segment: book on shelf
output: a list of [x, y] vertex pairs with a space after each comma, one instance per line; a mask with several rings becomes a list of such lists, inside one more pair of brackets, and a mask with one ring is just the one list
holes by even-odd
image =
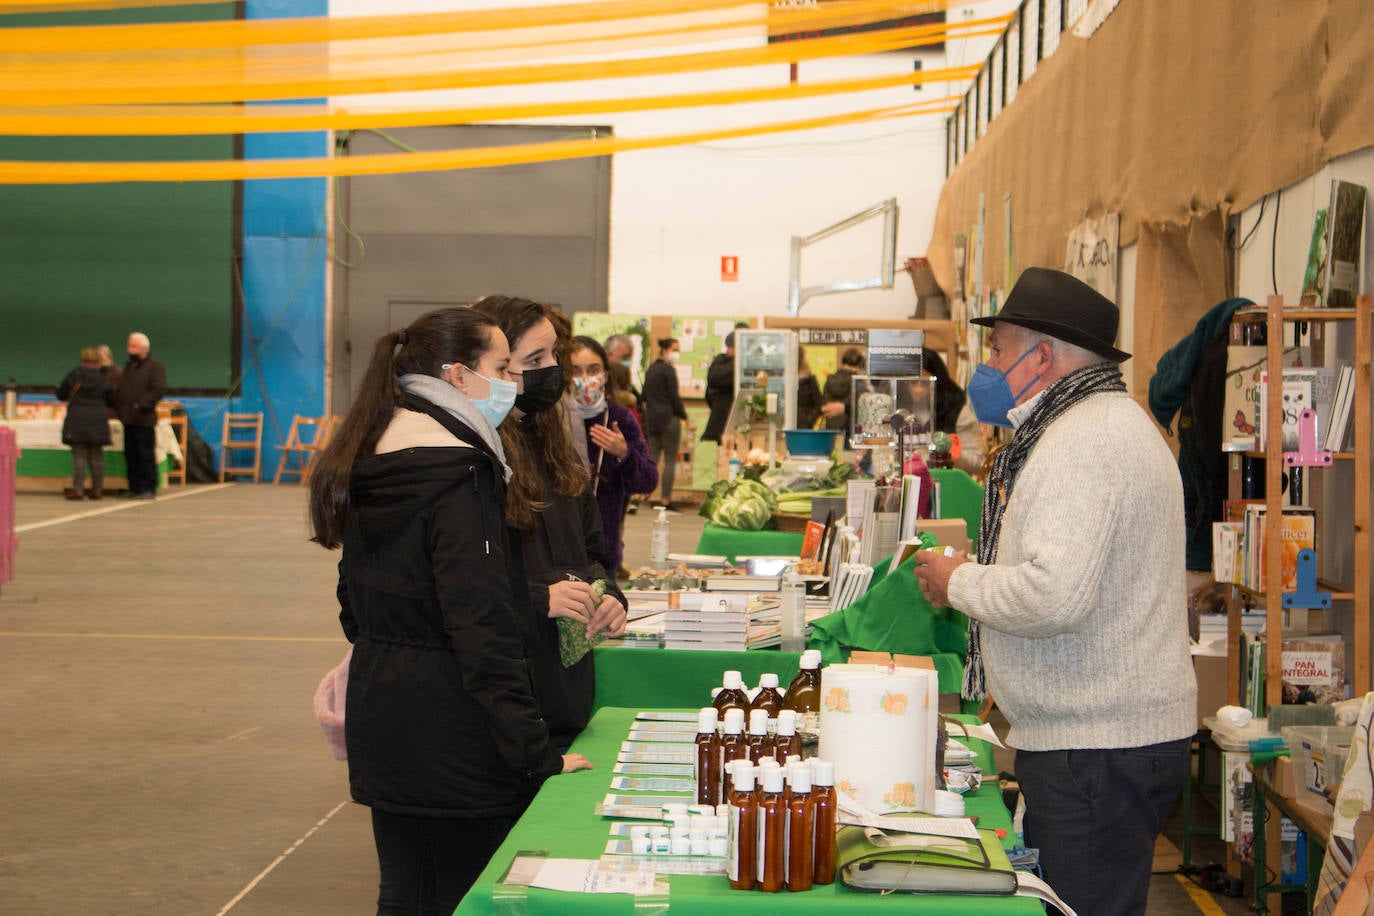
[[1285, 636], [1282, 641], [1282, 703], [1316, 703], [1320, 705], [1331, 705], [1345, 698], [1345, 653], [1343, 636], [1337, 634], [1312, 634], [1297, 636]]
[[1355, 298], [1358, 291], [1362, 235], [1366, 204], [1366, 189], [1363, 185], [1341, 180], [1333, 180], [1327, 220], [1327, 246], [1323, 306], [1330, 308], [1350, 309], [1355, 307]]
[[[1344, 366], [1325, 367], [1286, 367], [1283, 371], [1283, 451], [1296, 451], [1298, 447], [1298, 419], [1303, 409], [1311, 407], [1317, 415], [1317, 427], [1319, 443], [1331, 425], [1340, 380]], [[1253, 424], [1256, 430], [1257, 449], [1263, 450], [1266, 446], [1268, 386], [1268, 372], [1262, 370], [1258, 394], [1257, 408]]]
[[1354, 371], [1352, 366], [1342, 365], [1334, 397], [1329, 427], [1325, 434], [1324, 449], [1335, 452], [1344, 451], [1350, 436], [1350, 422], [1355, 395]]
[[[1267, 370], [1267, 350], [1264, 345], [1232, 344], [1227, 347], [1227, 365], [1223, 406], [1223, 418], [1222, 447], [1224, 451], [1250, 451], [1256, 448], [1256, 415], [1262, 390], [1261, 375]], [[1310, 364], [1310, 347], [1284, 347], [1283, 361], [1285, 368]], [[1232, 329], [1239, 330], [1244, 326], [1237, 322]]]
[[[1297, 556], [1302, 549], [1309, 548], [1315, 549], [1315, 510], [1309, 507], [1285, 507], [1282, 511], [1282, 524], [1281, 591], [1291, 591], [1296, 588]], [[1266, 542], [1266, 506], [1259, 504], [1248, 504], [1245, 512], [1242, 580], [1240, 584], [1260, 593], [1266, 592], [1266, 562], [1268, 546]]]
[[1317, 308], [1323, 306], [1326, 279], [1327, 253], [1327, 229], [1329, 210], [1324, 208], [1315, 211], [1309, 245], [1309, 251], [1304, 274], [1300, 303], [1302, 308]]

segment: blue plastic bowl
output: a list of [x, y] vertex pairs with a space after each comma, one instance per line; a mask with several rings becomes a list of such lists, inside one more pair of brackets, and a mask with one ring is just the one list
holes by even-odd
[[827, 457], [833, 452], [841, 430], [788, 429], [784, 431], [786, 447], [790, 457]]

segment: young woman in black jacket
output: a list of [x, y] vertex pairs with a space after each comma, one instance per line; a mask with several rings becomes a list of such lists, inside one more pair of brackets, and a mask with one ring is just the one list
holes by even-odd
[[[567, 666], [560, 655], [559, 618], [566, 618], [588, 635], [621, 636], [626, 626], [626, 600], [616, 584], [615, 568], [608, 569], [600, 513], [590, 487], [590, 472], [575, 451], [563, 402], [565, 375], [561, 362], [569, 350], [571, 328], [565, 317], [550, 307], [522, 298], [490, 295], [473, 306], [497, 322], [510, 344], [512, 375], [518, 379], [518, 395], [509, 419], [500, 426], [501, 439], [514, 472], [506, 508], [507, 523], [519, 531], [536, 635], [533, 657], [537, 695], [555, 745], [565, 748], [588, 723], [594, 704], [595, 674], [591, 651]], [[592, 586], [603, 581], [605, 590], [599, 593]]]
[[656, 506], [670, 508], [682, 425], [688, 419], [680, 394], [676, 368], [680, 355], [679, 340], [670, 337], [658, 340], [658, 359], [647, 369], [643, 389], [644, 413], [644, 427], [651, 457], [657, 464], [661, 453], [663, 463], [660, 479], [660, 499]]
[[581, 755], [558, 755], [541, 717], [532, 682], [523, 571], [507, 537], [503, 500], [510, 472], [496, 430], [514, 399], [506, 340], [490, 319], [472, 309], [437, 310], [378, 340], [358, 396], [311, 476], [309, 504], [314, 539], [326, 548], [343, 547], [338, 588], [343, 631], [353, 646], [345, 706], [345, 734], [352, 798], [370, 807], [380, 867], [379, 913], [452, 912], [546, 777], [591, 766]]

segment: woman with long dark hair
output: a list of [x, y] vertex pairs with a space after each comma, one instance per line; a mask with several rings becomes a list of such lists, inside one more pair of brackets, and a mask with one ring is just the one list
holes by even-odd
[[606, 353], [600, 344], [590, 336], [573, 337], [568, 358], [573, 405], [586, 429], [588, 459], [592, 473], [592, 488], [600, 514], [606, 544], [607, 568], [619, 570], [623, 564], [624, 543], [622, 534], [623, 508], [631, 494], [651, 492], [658, 485], [658, 473], [634, 412], [620, 402]]
[[558, 755], [539, 710], [530, 673], [524, 576], [504, 523], [504, 493], [510, 474], [496, 429], [515, 398], [505, 337], [488, 318], [470, 309], [440, 309], [378, 339], [356, 400], [311, 474], [309, 504], [314, 540], [327, 548], [343, 547], [338, 590], [341, 625], [353, 648], [346, 698], [345, 731], [351, 795], [370, 808], [380, 868], [379, 913], [452, 912], [546, 777], [591, 766], [581, 755]]
[[[554, 744], [565, 748], [588, 723], [594, 704], [595, 677], [593, 653], [587, 652], [572, 662], [572, 647], [580, 644], [571, 633], [577, 629], [589, 639], [599, 634], [622, 635], [626, 622], [626, 600], [615, 583], [615, 566], [609, 564], [599, 512], [590, 490], [586, 465], [574, 447], [562, 403], [565, 390], [562, 360], [568, 350], [568, 323], [552, 308], [525, 298], [489, 295], [472, 306], [495, 321], [504, 332], [511, 350], [511, 374], [517, 378], [518, 394], [509, 419], [500, 426], [501, 439], [514, 471], [505, 518], [519, 532], [536, 636], [533, 654], [537, 695]], [[570, 645], [567, 661], [559, 650], [561, 642]]]
[[669, 337], [657, 341], [658, 357], [646, 372], [643, 390], [644, 411], [643, 415], [650, 456], [656, 464], [662, 459], [660, 498], [656, 506], [670, 509], [682, 425], [688, 418], [680, 395], [676, 367], [681, 353], [678, 339]]

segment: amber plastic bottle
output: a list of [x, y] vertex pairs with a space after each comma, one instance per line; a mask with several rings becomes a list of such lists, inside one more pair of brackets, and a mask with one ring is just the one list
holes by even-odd
[[783, 774], [781, 769], [767, 768], [762, 773], [763, 790], [759, 800], [759, 832], [758, 875], [760, 889], [767, 892], [776, 892], [782, 889], [785, 878], [785, 829], [787, 812], [783, 800]]
[[837, 801], [834, 785], [834, 763], [829, 761], [815, 760], [813, 766], [813, 782], [814, 826], [813, 879], [815, 884], [832, 884], [835, 876]]
[[766, 710], [769, 718], [775, 720], [784, 707], [784, 699], [782, 694], [779, 690], [779, 681], [776, 673], [765, 673], [760, 675], [758, 693], [751, 702], [750, 707], [751, 711], [761, 709]]
[[722, 758], [720, 742], [716, 729], [718, 713], [714, 707], [705, 707], [699, 711], [698, 731], [695, 741], [696, 804], [714, 805], [721, 801]]
[[790, 710], [783, 710], [778, 719], [777, 732], [774, 738], [773, 758], [781, 764], [785, 764], [787, 757], [793, 755], [800, 757], [802, 752], [802, 743], [801, 738], [796, 732], [796, 713]]
[[743, 730], [744, 712], [739, 709], [730, 709], [724, 715], [723, 734], [720, 740], [723, 780], [722, 797], [729, 799], [732, 779], [731, 765], [732, 761], [743, 759], [747, 760], [747, 747]]
[[766, 710], [754, 709], [749, 712], [749, 724], [746, 742], [748, 750], [747, 755], [751, 763], [757, 765], [760, 759], [765, 756], [771, 756], [772, 744], [767, 731], [768, 717]]
[[741, 709], [747, 717], [750, 706], [749, 698], [743, 688], [741, 672], [733, 670], [728, 670], [724, 673], [722, 690], [713, 699], [712, 704], [723, 718], [728, 709]]
[[821, 698], [820, 652], [816, 650], [808, 650], [801, 655], [800, 669], [789, 686], [784, 701], [784, 708], [798, 713], [798, 729], [813, 732], [817, 730]]
[[814, 825], [815, 811], [812, 791], [812, 775], [809, 767], [802, 765], [793, 767], [789, 773], [790, 795], [787, 805], [787, 864], [786, 885], [789, 891], [804, 891], [811, 889], [814, 878]]
[[755, 775], [753, 767], [741, 764], [737, 770], [730, 798], [731, 834], [730, 856], [728, 861], [727, 872], [731, 888], [737, 890], [751, 890], [757, 885], [758, 815], [757, 801], [754, 790]]

